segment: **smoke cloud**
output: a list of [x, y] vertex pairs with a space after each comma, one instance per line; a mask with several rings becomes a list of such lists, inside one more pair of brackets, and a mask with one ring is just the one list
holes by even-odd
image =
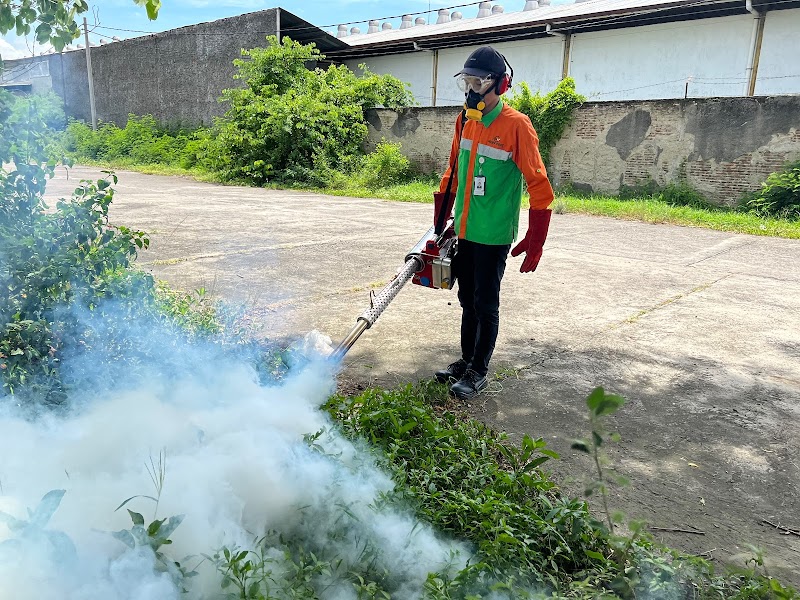
[[[100, 331], [88, 348], [64, 361], [63, 371], [72, 383], [67, 410], [59, 414], [40, 412], [34, 419], [14, 395], [0, 400], [0, 599], [141, 600], [185, 598], [171, 576], [154, 568], [158, 562], [149, 548], [130, 548], [110, 534], [133, 527], [127, 508], [143, 515], [146, 527], [152, 520], [185, 515], [170, 537], [173, 543], [160, 549], [189, 570], [197, 565], [198, 576], [186, 581], [191, 597], [219, 597], [221, 575], [203, 556], [224, 547], [252, 548], [255, 538], [274, 531], [287, 539], [300, 540], [310, 550], [342, 561], [343, 569], [368, 557], [375, 569], [387, 569], [394, 598], [419, 598], [428, 573], [463, 569], [470, 555], [469, 548], [440, 536], [406, 512], [382, 501], [395, 488], [389, 476], [378, 468], [369, 453], [339, 436], [319, 407], [335, 389], [335, 372], [321, 357], [330, 350], [329, 341], [312, 334], [293, 352], [298, 364], [280, 381], [265, 382], [249, 361], [213, 345], [190, 344], [152, 324], [133, 330], [123, 314], [118, 325]], [[356, 598], [352, 587], [331, 575], [329, 598]], [[123, 350], [137, 349], [137, 361], [115, 361], [124, 334]], [[277, 575], [285, 568], [282, 550], [272, 551]], [[160, 493], [157, 484], [162, 465], [165, 475]], [[103, 309], [107, 321], [113, 309]]]

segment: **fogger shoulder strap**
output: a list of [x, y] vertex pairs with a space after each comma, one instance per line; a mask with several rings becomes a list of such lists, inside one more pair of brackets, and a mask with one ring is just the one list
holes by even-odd
[[461, 125], [459, 130], [457, 150], [450, 166], [451, 172], [445, 192], [445, 199], [444, 204], [439, 212], [435, 226], [435, 232], [440, 233], [443, 231], [445, 223], [449, 215], [446, 214], [447, 199], [449, 198], [451, 192], [453, 180], [457, 172], [458, 158], [460, 150], [460, 146], [464, 128], [467, 120], [465, 111], [462, 111], [461, 118]]

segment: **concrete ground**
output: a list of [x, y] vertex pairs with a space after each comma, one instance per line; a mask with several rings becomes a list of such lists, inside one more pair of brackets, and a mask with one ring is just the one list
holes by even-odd
[[[468, 409], [492, 426], [517, 438], [525, 434], [544, 438], [563, 458], [547, 465], [569, 493], [581, 494], [581, 479], [592, 472], [588, 458], [570, 450], [571, 439], [586, 435], [585, 396], [598, 384], [627, 398], [626, 405], [608, 425], [622, 440], [607, 450], [618, 471], [631, 479], [631, 485], [612, 494], [611, 508], [648, 522], [657, 538], [676, 548], [730, 562], [744, 563], [751, 544], [764, 549], [770, 573], [800, 585], [800, 242], [576, 215], [554, 215], [540, 268], [533, 274], [519, 274], [520, 259], [510, 259], [502, 290], [501, 331], [492, 367], [498, 372], [489, 389]], [[179, 289], [205, 288], [218, 297], [245, 305], [269, 337], [293, 336], [317, 329], [339, 342], [368, 304], [369, 285], [387, 283], [431, 220], [432, 206], [206, 184], [187, 179], [120, 172], [112, 220], [151, 232], [152, 248], [140, 256], [140, 265]], [[353, 384], [392, 386], [430, 376], [433, 370], [457, 358], [459, 310], [455, 293], [408, 285], [348, 355], [342, 378]], [[76, 167], [67, 181], [62, 171], [48, 187], [49, 197], [67, 196], [81, 177], [99, 177], [99, 171]], [[789, 534], [765, 521], [795, 531]]]

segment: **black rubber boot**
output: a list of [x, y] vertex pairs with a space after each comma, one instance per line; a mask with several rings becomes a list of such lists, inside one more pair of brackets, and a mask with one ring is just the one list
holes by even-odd
[[461, 400], [468, 400], [478, 396], [481, 391], [488, 385], [487, 377], [479, 375], [474, 371], [469, 369], [459, 381], [451, 386], [450, 391], [455, 397]]
[[451, 364], [444, 369], [435, 372], [435, 378], [440, 383], [450, 383], [458, 381], [463, 377], [467, 370], [468, 366], [466, 362], [462, 359], [459, 360]]

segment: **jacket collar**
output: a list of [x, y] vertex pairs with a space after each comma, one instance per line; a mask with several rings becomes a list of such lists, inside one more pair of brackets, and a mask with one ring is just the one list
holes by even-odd
[[484, 126], [488, 128], [494, 121], [503, 109], [504, 103], [501, 97], [498, 103], [490, 112], [486, 114], [482, 117], [481, 121]]

